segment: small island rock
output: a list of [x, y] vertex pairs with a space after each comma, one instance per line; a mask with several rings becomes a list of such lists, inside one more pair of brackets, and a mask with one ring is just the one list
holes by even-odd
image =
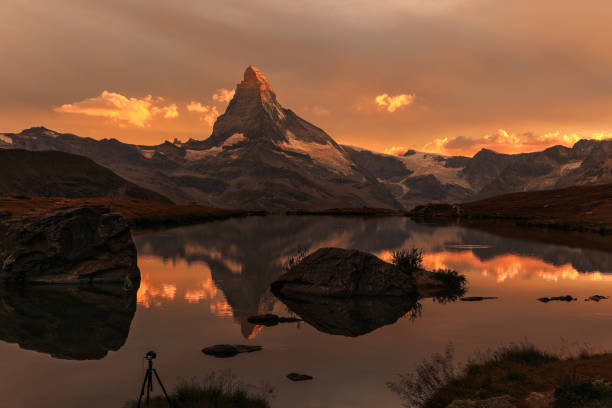
[[311, 380], [314, 378], [313, 377], [309, 375], [292, 372], [287, 375], [287, 378], [292, 381], [304, 381]]

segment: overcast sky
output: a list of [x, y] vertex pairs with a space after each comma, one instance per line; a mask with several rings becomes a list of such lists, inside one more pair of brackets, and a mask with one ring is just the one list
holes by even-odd
[[292, 0], [176, 0], [3, 0], [0, 4], [0, 132], [10, 132], [36, 125], [96, 138], [113, 137], [130, 143], [157, 144], [165, 140], [209, 137], [211, 118], [224, 111], [229, 93], [242, 78], [243, 70], [252, 63], [267, 76], [281, 104], [327, 131], [338, 142], [383, 151], [395, 148], [416, 148], [452, 154], [472, 154], [483, 146], [509, 152], [535, 150], [557, 143], [571, 145], [578, 137], [604, 137], [612, 132], [612, 23], [612, 1], [513, 0], [509, 1], [473, 0]]

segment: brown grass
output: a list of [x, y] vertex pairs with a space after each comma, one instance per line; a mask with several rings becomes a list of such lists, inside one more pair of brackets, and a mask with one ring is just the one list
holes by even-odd
[[92, 198], [76, 199], [17, 196], [2, 196], [0, 200], [0, 211], [9, 211], [12, 217], [18, 217], [28, 214], [43, 213], [63, 208], [76, 207], [86, 205], [103, 205], [109, 207], [112, 212], [121, 213], [132, 227], [139, 228], [148, 228], [195, 223], [211, 220], [245, 216], [253, 214], [262, 215], [262, 213], [254, 213], [249, 211], [225, 209], [196, 205], [176, 205], [153, 201], [132, 199]]

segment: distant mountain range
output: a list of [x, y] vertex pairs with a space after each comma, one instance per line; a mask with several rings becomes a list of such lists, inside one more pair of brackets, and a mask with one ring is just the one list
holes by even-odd
[[277, 210], [316, 210], [365, 206], [410, 209], [416, 205], [435, 202], [462, 202], [506, 193], [612, 182], [612, 141], [581, 140], [571, 148], [555, 146], [539, 152], [509, 155], [483, 149], [473, 157], [451, 156], [411, 151], [401, 156], [391, 156], [351, 146], [339, 145], [326, 133], [280, 105], [267, 79], [257, 68], [249, 66], [224, 114], [217, 119], [210, 137], [205, 140], [193, 140], [150, 146], [129, 145], [114, 139], [95, 140], [70, 134], [61, 134], [42, 127], [34, 127], [17, 134], [0, 134], [0, 149], [56, 150], [85, 156], [112, 170], [125, 179], [163, 195], [178, 203], [195, 202], [216, 207]]
[[169, 199], [158, 193], [148, 190], [128, 181], [117, 175], [110, 170], [97, 164], [89, 158], [57, 151], [30, 151], [18, 149], [2, 149], [0, 153], [0, 195], [18, 194], [31, 196], [50, 197], [84, 198], [95, 197], [149, 200], [171, 203]]

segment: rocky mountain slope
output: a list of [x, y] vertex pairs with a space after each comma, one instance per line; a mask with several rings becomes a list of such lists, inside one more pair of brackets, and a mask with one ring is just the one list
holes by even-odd
[[160, 194], [146, 189], [127, 181], [110, 170], [97, 164], [89, 158], [57, 151], [30, 151], [18, 149], [0, 149], [0, 195], [8, 195], [15, 194], [32, 196], [77, 198], [90, 197], [99, 197], [150, 200], [171, 203], [168, 199]]
[[358, 208], [363, 206], [408, 209], [420, 204], [442, 202], [462, 202], [507, 193], [612, 182], [612, 141], [581, 140], [572, 147], [554, 146], [540, 152], [510, 155], [483, 149], [473, 157], [447, 156], [410, 150], [401, 156], [387, 155], [351, 146], [339, 145], [322, 130], [281, 106], [268, 80], [257, 68], [249, 66], [224, 114], [217, 119], [210, 138], [150, 146], [129, 145], [113, 139], [96, 140], [69, 134], [61, 134], [42, 127], [31, 128], [16, 134], [0, 134], [0, 148], [38, 150], [56, 150], [85, 156], [110, 169], [129, 181], [157, 192], [179, 203], [190, 203], [229, 208], [314, 211], [342, 207]]
[[349, 146], [343, 146], [355, 161], [375, 175], [392, 193], [401, 203], [408, 207], [420, 204], [442, 202], [461, 202], [485, 198], [508, 193], [543, 190], [578, 185], [602, 184], [612, 181], [612, 141], [580, 140], [571, 148], [560, 146], [554, 146], [539, 152], [510, 155], [483, 149], [472, 157], [450, 156], [411, 151], [402, 156], [391, 156]]

